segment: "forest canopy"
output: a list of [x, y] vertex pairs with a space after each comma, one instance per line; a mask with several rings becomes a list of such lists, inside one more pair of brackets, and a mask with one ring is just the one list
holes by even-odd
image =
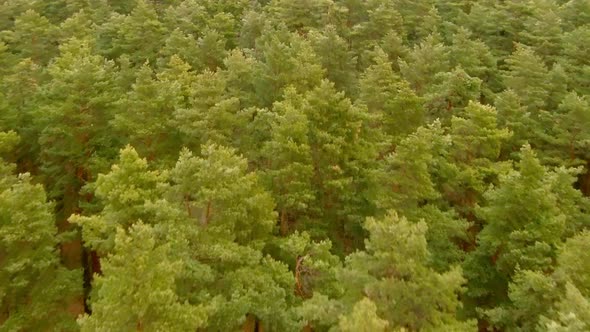
[[54, 0], [0, 0], [0, 331], [344, 331], [536, 331], [541, 332], [590, 331], [590, 0]]

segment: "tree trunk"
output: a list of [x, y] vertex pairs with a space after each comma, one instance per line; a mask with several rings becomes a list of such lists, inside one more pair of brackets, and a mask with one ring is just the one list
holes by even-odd
[[586, 172], [580, 175], [579, 178], [579, 187], [581, 192], [586, 196], [590, 196], [590, 160], [588, 160], [586, 166]]
[[313, 329], [310, 324], [308, 324], [304, 326], [302, 330], [302, 332], [313, 332]]
[[286, 236], [288, 233], [289, 229], [287, 213], [285, 209], [282, 209], [280, 213], [280, 235], [282, 236]]
[[242, 329], [243, 331], [244, 332], [257, 332], [256, 329], [257, 321], [255, 316], [251, 314], [248, 314], [245, 322]]

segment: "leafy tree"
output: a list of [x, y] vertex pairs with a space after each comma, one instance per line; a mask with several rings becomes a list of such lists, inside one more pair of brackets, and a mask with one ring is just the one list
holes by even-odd
[[469, 254], [465, 264], [466, 275], [469, 280], [469, 290], [467, 294], [473, 298], [479, 298], [483, 306], [499, 306], [505, 301], [509, 283], [514, 280], [517, 269], [544, 272], [553, 271], [557, 254], [557, 248], [568, 232], [566, 225], [571, 223], [576, 224], [577, 214], [572, 214], [570, 209], [561, 209], [562, 206], [571, 205], [561, 203], [558, 189], [572, 182], [572, 175], [565, 169], [559, 169], [554, 172], [549, 171], [540, 164], [529, 145], [522, 148], [518, 169], [500, 177], [500, 184], [483, 195], [489, 203], [478, 210], [478, 214], [486, 223], [478, 236], [478, 248]]
[[365, 298], [356, 303], [350, 316], [341, 316], [339, 320], [338, 329], [336, 330], [344, 332], [361, 331], [365, 332], [374, 331], [385, 331], [389, 323], [386, 321], [379, 318], [376, 313], [377, 309], [376, 305], [368, 298]]
[[56, 27], [45, 17], [30, 8], [15, 19], [13, 30], [3, 31], [2, 40], [8, 44], [12, 50], [17, 52], [18, 56], [22, 59], [29, 58], [36, 63], [46, 65], [51, 58], [55, 56], [57, 50], [55, 46], [56, 45], [57, 33]]
[[[57, 248], [63, 238], [58, 236], [53, 213], [53, 204], [48, 202], [42, 186], [32, 182], [31, 175], [27, 173], [16, 176], [12, 174], [14, 168], [0, 160], [0, 243], [0, 322], [0, 329], [14, 331], [39, 330], [75, 330], [75, 315], [81, 311], [76, 305], [81, 293], [81, 274], [79, 270], [69, 270], [62, 266]], [[14, 132], [1, 132], [0, 137], [0, 152], [5, 153], [18, 142], [18, 138]]]
[[162, 201], [166, 188], [167, 172], [149, 171], [147, 159], [141, 159], [136, 151], [132, 147], [128, 146], [120, 151], [119, 161], [111, 167], [111, 171], [105, 174], [99, 174], [95, 182], [89, 185], [102, 206], [102, 211], [98, 214], [87, 216], [74, 215], [69, 219], [82, 227], [82, 235], [85, 245], [98, 252], [99, 256], [104, 256], [114, 250], [116, 233], [119, 228], [125, 230], [135, 223], [141, 220], [144, 224], [155, 226], [174, 219], [174, 212], [166, 207], [166, 202]]
[[393, 71], [392, 65], [388, 60], [388, 56], [381, 51], [376, 53], [375, 63], [369, 67], [361, 77], [360, 84], [360, 99], [367, 107], [369, 112], [373, 117], [373, 121], [380, 126], [382, 130], [393, 143], [398, 142], [400, 138], [415, 131], [424, 122], [424, 112], [422, 106], [422, 101], [409, 86], [409, 84]]
[[509, 69], [504, 74], [504, 81], [507, 88], [511, 89], [520, 97], [522, 104], [527, 106], [531, 111], [543, 108], [546, 104], [546, 98], [550, 89], [549, 82], [549, 71], [543, 62], [534, 52], [530, 47], [518, 44], [515, 51], [506, 60]]
[[275, 101], [279, 101], [283, 89], [292, 84], [299, 93], [304, 93], [316, 87], [324, 76], [324, 71], [318, 58], [309, 42], [297, 34], [286, 31], [284, 25], [276, 30], [267, 28], [261, 37], [257, 39], [256, 46], [259, 61], [256, 72], [255, 81], [256, 93], [261, 99], [262, 106], [269, 106]]
[[427, 228], [425, 222], [411, 223], [391, 211], [384, 219], [369, 218], [365, 226], [370, 234], [366, 244], [366, 251], [354, 253], [347, 257], [346, 266], [342, 276], [347, 290], [345, 300], [355, 300], [364, 295], [376, 304], [378, 315], [387, 321], [392, 328], [407, 328], [411, 330], [445, 328], [461, 331], [475, 330], [472, 322], [459, 322], [456, 317], [456, 312], [460, 305], [457, 296], [460, 292], [464, 281], [460, 268], [454, 268], [447, 272], [440, 274], [427, 267], [425, 263], [429, 257], [425, 235]]
[[173, 81], [164, 81], [154, 78], [152, 70], [147, 63], [137, 72], [137, 78], [130, 91], [124, 99], [119, 102], [120, 110], [115, 114], [111, 124], [128, 139], [125, 143], [132, 144], [139, 152], [150, 160], [154, 160], [156, 156], [160, 159], [166, 158], [166, 151], [179, 150], [179, 139], [177, 131], [170, 126], [170, 121], [176, 108], [182, 104], [181, 83]]
[[307, 214], [315, 202], [315, 194], [311, 180], [313, 173], [311, 150], [309, 143], [309, 124], [307, 118], [297, 106], [287, 100], [275, 103], [273, 110], [276, 115], [276, 120], [272, 124], [271, 140], [264, 144], [263, 153], [268, 161], [267, 169], [262, 175], [277, 203], [280, 221], [280, 233], [285, 236], [288, 232], [290, 220], [295, 222], [300, 214]]
[[315, 53], [317, 54], [323, 67], [326, 71], [326, 76], [330, 81], [334, 83], [337, 89], [344, 91], [349, 95], [355, 95], [357, 87], [356, 66], [357, 58], [352, 51], [349, 50], [349, 45], [338, 33], [334, 26], [329, 25], [320, 31], [311, 31], [308, 35]]
[[205, 326], [207, 318], [206, 308], [199, 306], [193, 306], [185, 302], [181, 302], [175, 292], [175, 280], [181, 273], [183, 266], [182, 262], [174, 260], [171, 256], [169, 244], [157, 244], [155, 229], [140, 222], [130, 227], [127, 232], [121, 228], [117, 228], [114, 250], [104, 261], [101, 275], [97, 276], [94, 281], [95, 293], [92, 304], [92, 314], [80, 318], [79, 322], [82, 331], [111, 330], [191, 330]]
[[437, 40], [437, 36], [433, 34], [428, 36], [421, 42], [415, 45], [408, 55], [407, 59], [399, 60], [399, 64], [402, 75], [410, 84], [412, 88], [416, 91], [418, 95], [422, 95], [431, 83], [434, 77], [437, 73], [449, 70], [449, 53], [448, 48]]
[[36, 126], [42, 129], [38, 140], [42, 150], [41, 165], [49, 190], [50, 197], [60, 198], [64, 218], [77, 209], [78, 192], [85, 183], [93, 178], [115, 151], [111, 148], [117, 143], [118, 138], [111, 136], [108, 122], [112, 115], [113, 103], [118, 99], [118, 92], [114, 82], [115, 69], [114, 64], [97, 55], [93, 54], [87, 41], [73, 39], [61, 46], [61, 53], [47, 69], [52, 80], [44, 86], [42, 100], [45, 104], [34, 112]]
[[327, 229], [334, 233], [349, 236], [357, 232], [359, 223], [371, 207], [366, 201], [363, 192], [368, 184], [368, 166], [371, 159], [376, 157], [375, 134], [368, 125], [367, 111], [363, 108], [355, 106], [343, 94], [336, 91], [334, 85], [325, 79], [319, 86], [305, 95], [302, 106], [303, 110], [309, 121], [309, 143], [311, 150], [312, 165], [314, 169], [313, 181], [323, 218], [330, 221]]

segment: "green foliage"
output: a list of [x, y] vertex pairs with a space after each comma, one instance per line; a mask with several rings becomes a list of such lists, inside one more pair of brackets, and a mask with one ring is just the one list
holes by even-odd
[[588, 0], [426, 0], [237, 0], [66, 0], [44, 1], [10, 0], [0, 2], [0, 218], [0, 330], [21, 331], [119, 330], [280, 331], [464, 331], [479, 330], [520, 331], [581, 331], [589, 329], [588, 232], [590, 225], [590, 61], [590, 4]]
[[[521, 151], [521, 159], [518, 165], [518, 169], [500, 177], [500, 184], [495, 188], [491, 188], [485, 195], [488, 205], [479, 209], [478, 214], [486, 223], [478, 236], [478, 248], [469, 255], [465, 263], [466, 274], [470, 280], [468, 295], [472, 297], [494, 299], [489, 302], [502, 307], [501, 303], [507, 301], [504, 294], [510, 284], [510, 300], [517, 303], [511, 305], [528, 307], [539, 315], [539, 309], [530, 308], [528, 304], [518, 303], [524, 301], [535, 301], [528, 298], [522, 299], [522, 287], [535, 280], [517, 278], [516, 272], [520, 269], [547, 273], [554, 270], [558, 247], [567, 231], [567, 224], [576, 223], [576, 214], [571, 214], [571, 210], [562, 208], [572, 203], [561, 203], [561, 197], [556, 189], [571, 182], [571, 173], [563, 168], [553, 172], [542, 166], [529, 146], [524, 146]], [[518, 316], [501, 314], [503, 309], [494, 309], [490, 317], [501, 325], [511, 320], [518, 320]], [[539, 299], [541, 305], [545, 305], [544, 299]]]
[[456, 311], [461, 306], [456, 296], [462, 292], [462, 285], [465, 281], [462, 276], [460, 268], [454, 268], [442, 274], [436, 272], [425, 265], [430, 255], [425, 236], [427, 229], [426, 223], [422, 222], [414, 224], [401, 217], [391, 211], [384, 219], [368, 219], [365, 226], [370, 234], [366, 244], [366, 251], [354, 253], [347, 257], [345, 270], [342, 275], [342, 281], [346, 280], [346, 292], [345, 299], [354, 301], [364, 294], [375, 303], [378, 315], [387, 321], [391, 327], [405, 327], [413, 330], [462, 325], [461, 330], [473, 330], [472, 324], [468, 323], [459, 324], [456, 318]]
[[96, 289], [92, 304], [92, 315], [87, 315], [78, 320], [82, 331], [135, 330], [190, 330], [204, 326], [207, 318], [206, 308], [192, 306], [185, 302], [180, 302], [175, 292], [175, 280], [181, 273], [183, 266], [182, 262], [172, 260], [170, 252], [170, 245], [157, 245], [155, 230], [151, 227], [140, 222], [130, 227], [128, 233], [120, 227], [116, 231], [114, 251], [104, 261], [102, 269], [103, 274], [96, 277], [94, 284]]
[[162, 217], [169, 213], [162, 204], [158, 204], [166, 188], [167, 172], [150, 171], [146, 160], [140, 158], [135, 150], [129, 146], [120, 151], [119, 162], [111, 167], [111, 171], [106, 174], [99, 174], [97, 180], [90, 185], [96, 196], [103, 205], [102, 211], [99, 215], [85, 216], [71, 216], [71, 221], [82, 226], [82, 237], [87, 246], [103, 254], [110, 253], [115, 246], [115, 237], [119, 228], [126, 229], [138, 221], [152, 225], [165, 222]]
[[[57, 236], [57, 229], [54, 223], [53, 204], [48, 202], [42, 185], [32, 183], [31, 176], [27, 173], [14, 176], [10, 167], [0, 160], [0, 311], [0, 325], [3, 330], [17, 331], [36, 330], [76, 330], [74, 315], [67, 312], [67, 307], [77, 300], [81, 293], [81, 274], [79, 270], [69, 270], [61, 266], [57, 247], [61, 238]], [[14, 132], [2, 133], [0, 135], [0, 151], [6, 152], [19, 141]]]
[[376, 305], [368, 298], [364, 298], [355, 305], [352, 312], [349, 316], [341, 316], [339, 322], [337, 331], [347, 332], [358, 331], [368, 332], [371, 331], [384, 331], [389, 324], [388, 322], [379, 318], [376, 313], [377, 309]]
[[368, 110], [376, 124], [381, 126], [382, 131], [392, 140], [392, 143], [397, 143], [399, 139], [415, 131], [418, 127], [422, 125], [424, 120], [424, 112], [422, 106], [422, 101], [412, 90], [407, 82], [400, 78], [398, 74], [393, 71], [392, 65], [388, 60], [387, 56], [382, 50], [378, 49], [374, 60], [375, 64], [369, 66], [361, 78], [360, 83], [360, 100], [367, 106]]

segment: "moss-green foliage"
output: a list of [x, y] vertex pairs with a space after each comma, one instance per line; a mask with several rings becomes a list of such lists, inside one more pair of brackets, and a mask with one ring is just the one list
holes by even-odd
[[584, 331], [589, 329], [588, 232], [590, 225], [590, 3], [586, 0], [424, 0], [62, 0], [48, 1], [0, 0], [0, 280], [0, 330], [14, 331], [160, 331], [474, 331]]

